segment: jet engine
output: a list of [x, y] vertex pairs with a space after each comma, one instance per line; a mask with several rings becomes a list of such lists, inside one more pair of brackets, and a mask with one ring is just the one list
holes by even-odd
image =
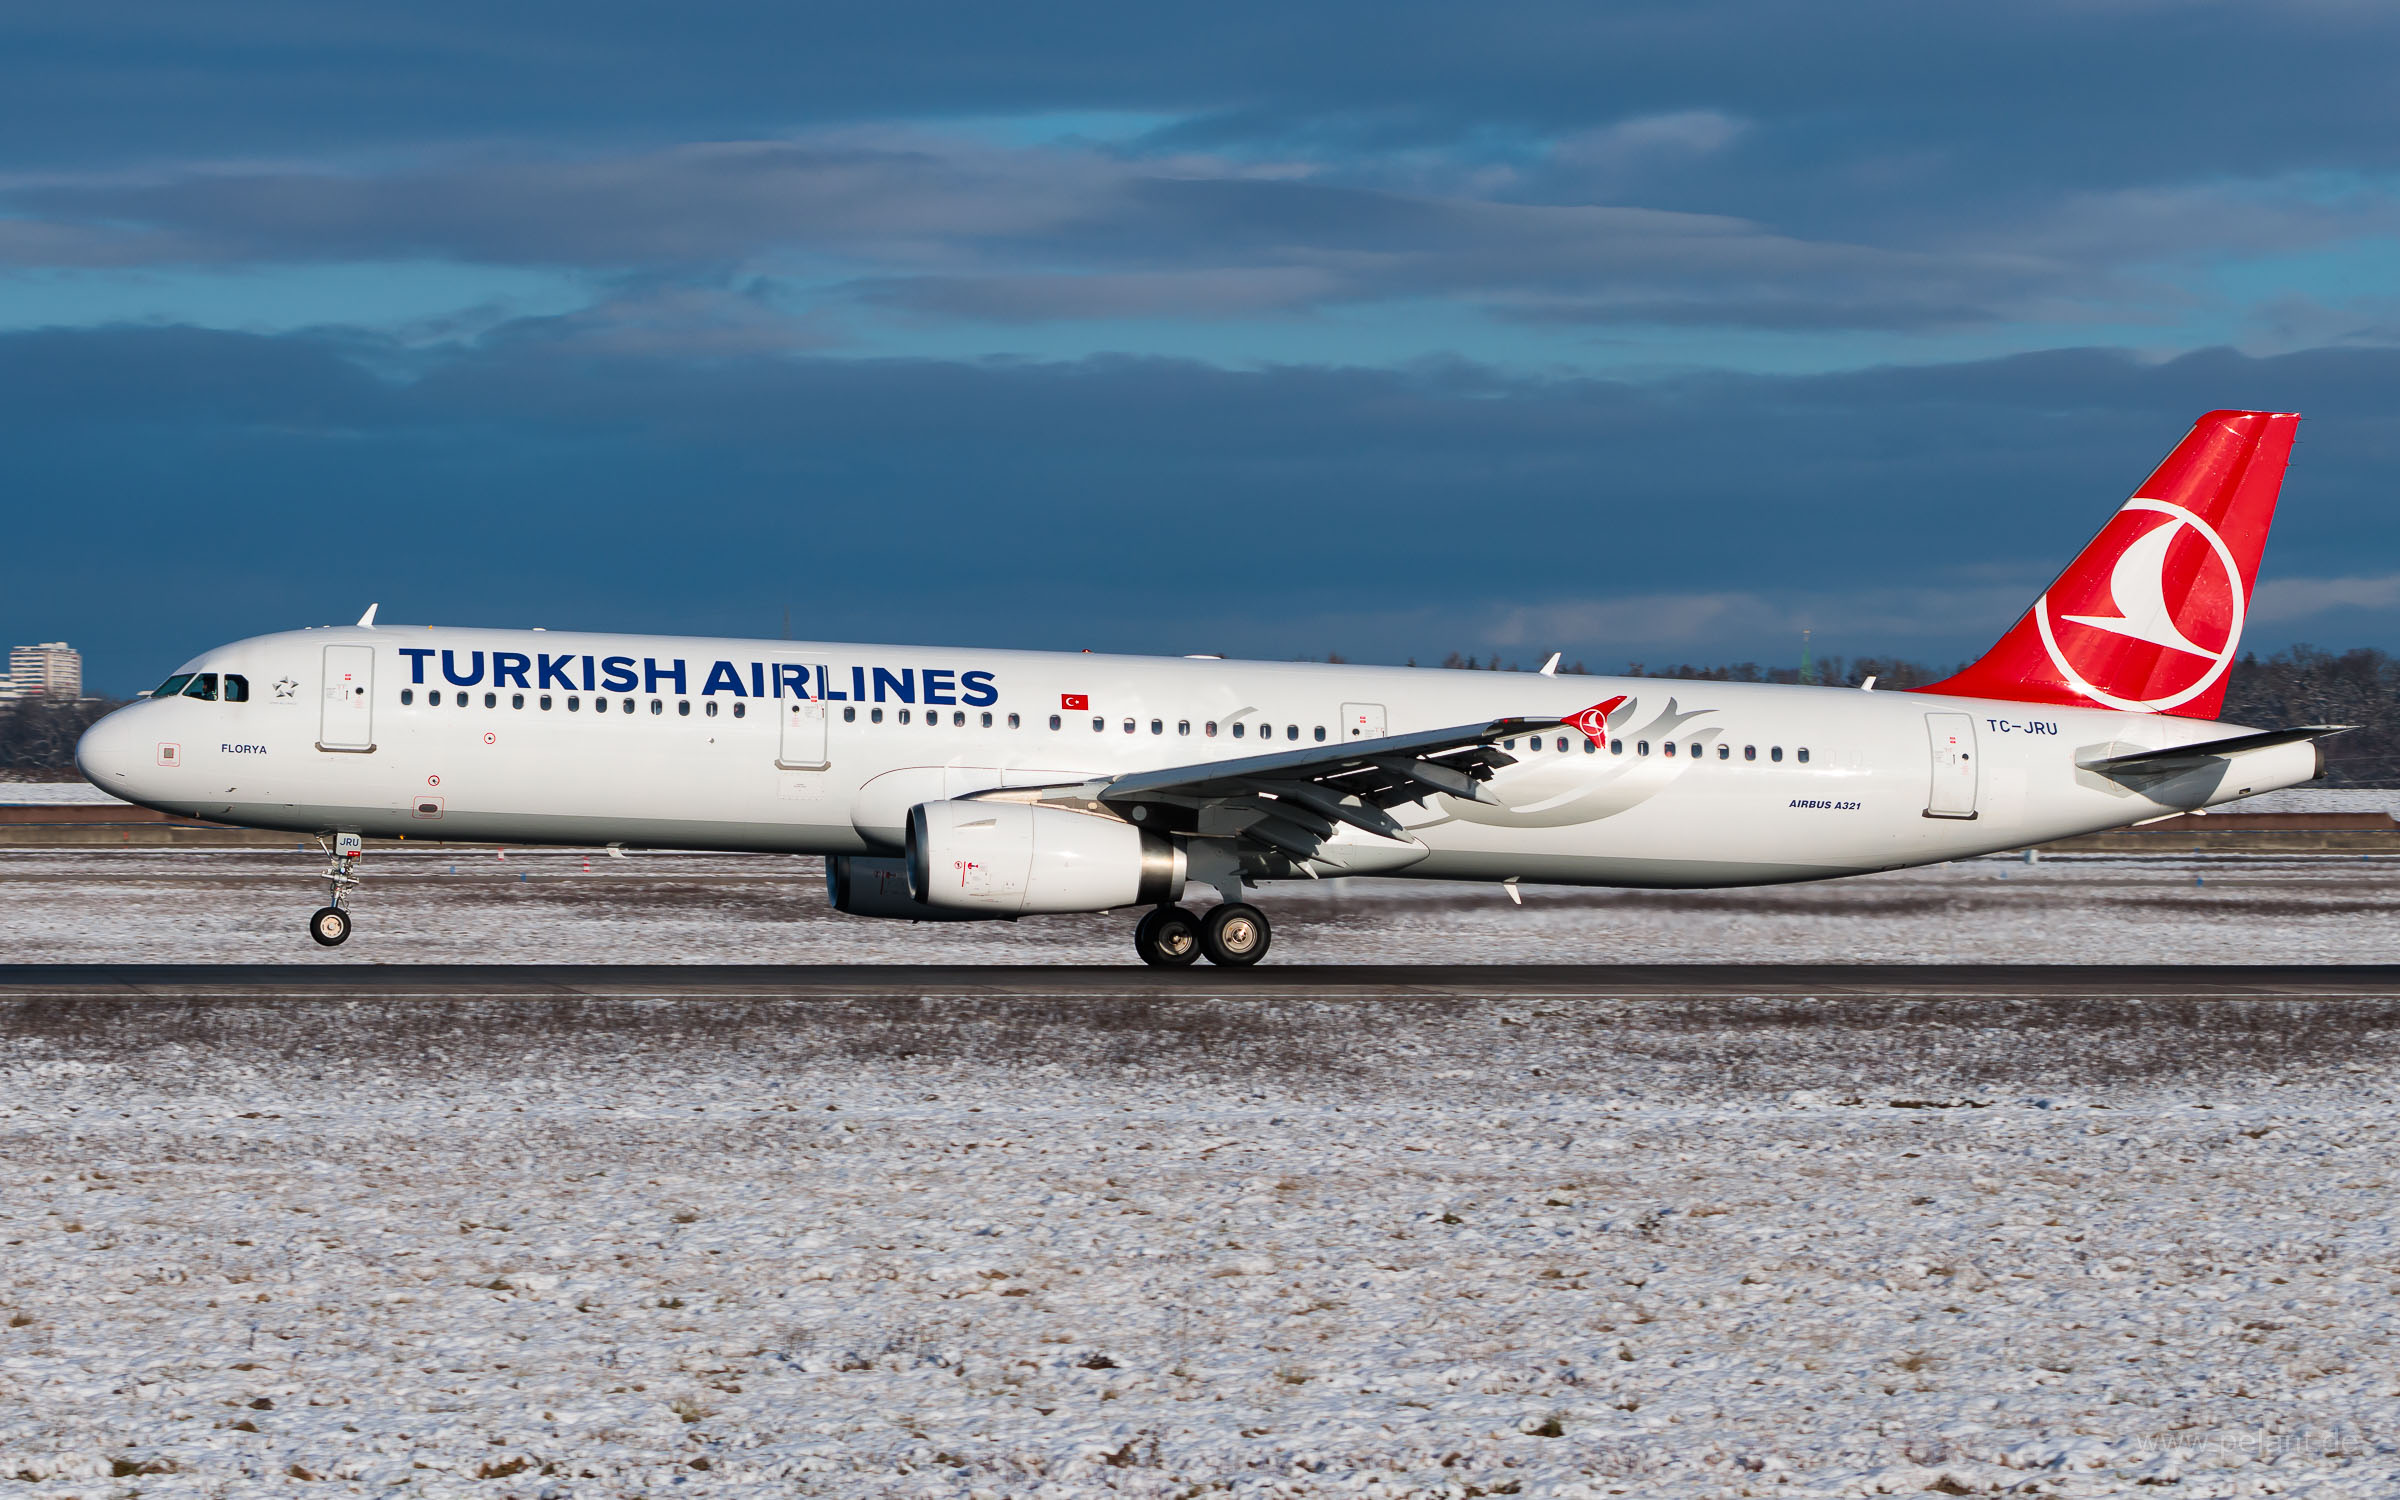
[[1187, 876], [1186, 855], [1174, 839], [1115, 818], [1018, 802], [965, 800], [921, 803], [911, 810], [906, 839], [910, 895], [932, 909], [1010, 918], [1021, 914], [1087, 912], [1133, 905], [1165, 904], [1179, 899]]
[[829, 856], [826, 861], [828, 901], [835, 910], [852, 915], [920, 921], [1002, 920], [1003, 913], [942, 909], [925, 905], [911, 896], [905, 859], [857, 855]]

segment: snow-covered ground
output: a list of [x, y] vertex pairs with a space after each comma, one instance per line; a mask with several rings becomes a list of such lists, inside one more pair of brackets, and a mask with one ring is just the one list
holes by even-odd
[[2400, 1239], [2393, 1198], [2400, 1007], [2370, 1002], [1542, 1003], [609, 1003], [0, 1007], [0, 1476], [23, 1495], [1637, 1496], [1976, 1494], [2389, 1497], [2400, 1474]]
[[[989, 923], [915, 925], [842, 916], [828, 910], [819, 861], [792, 857], [641, 855], [622, 860], [560, 852], [380, 851], [366, 857], [354, 938], [331, 952], [306, 940], [304, 920], [322, 901], [322, 855], [310, 850], [0, 850], [0, 954], [19, 962], [1072, 962], [1130, 962], [1130, 916], [1121, 913]], [[2034, 865], [2002, 857], [1803, 886], [1728, 891], [1650, 892], [1528, 887], [1519, 909], [1496, 887], [1381, 881], [1282, 882], [1255, 897], [1276, 922], [1272, 962], [1988, 961], [1993, 962], [2400, 962], [2400, 860], [2350, 858], [2051, 858]]]

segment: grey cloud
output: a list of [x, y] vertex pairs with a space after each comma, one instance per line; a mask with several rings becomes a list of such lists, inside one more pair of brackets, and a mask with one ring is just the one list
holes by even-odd
[[[2155, 365], [2097, 351], [1811, 377], [1705, 376], [1647, 383], [1527, 377], [1476, 367], [1222, 369], [1156, 358], [1037, 363], [795, 357], [729, 345], [694, 359], [543, 320], [431, 353], [361, 336], [268, 337], [141, 329], [0, 336], [0, 490], [20, 498], [18, 544], [59, 561], [0, 592], [0, 624], [88, 637], [129, 658], [328, 616], [323, 579], [336, 576], [414, 617], [771, 633], [789, 602], [799, 628], [830, 636], [1281, 654], [1337, 648], [1361, 659], [1561, 648], [1601, 666], [1634, 654], [1766, 659], [1811, 625], [1821, 651], [1954, 660], [1985, 645], [2205, 408], [2250, 403], [2309, 412], [2269, 555], [2255, 644], [2322, 618], [2277, 602], [2274, 579], [2326, 580], [2371, 645], [2400, 615], [2375, 606], [2400, 554], [2388, 498], [2400, 437], [2386, 394], [2400, 378], [2400, 350], [2329, 350], [2260, 361], [2220, 351]], [[1273, 539], [1162, 611], [1152, 561], [1187, 557], [1200, 534]], [[120, 555], [87, 546], [94, 524], [141, 539], [136, 590]]]
[[1553, 300], [1493, 304], [1492, 311], [1504, 319], [1531, 324], [1656, 325], [1696, 327], [1737, 327], [1766, 330], [1808, 332], [1851, 330], [1936, 331], [1992, 322], [2003, 316], [1996, 306], [1956, 302], [1930, 303], [1898, 297], [1866, 299], [1831, 297], [1748, 298], [1730, 295], [1721, 299]]
[[[1960, 308], [1990, 309], [2055, 287], [2057, 277], [2020, 259], [1964, 251], [1941, 256], [1781, 234], [1733, 217], [1622, 206], [1425, 195], [1276, 177], [1238, 163], [1178, 161], [1175, 174], [1085, 149], [1003, 151], [889, 131], [820, 141], [731, 143], [642, 154], [547, 162], [469, 162], [386, 175], [227, 171], [20, 187], [12, 196], [70, 256], [121, 261], [143, 236], [202, 260], [443, 258], [701, 275], [835, 264], [873, 268], [854, 285], [869, 302], [1009, 321], [1148, 315], [1221, 316], [1397, 298], [1445, 297], [1486, 304], [1517, 320], [1586, 319], [1617, 305], [1653, 308], [1659, 321], [1809, 327], [1807, 307], [1889, 309], [1862, 326], [1928, 327]], [[1861, 326], [1861, 314], [1846, 309], [1812, 326]]]
[[2250, 606], [2250, 617], [2262, 623], [2286, 623], [2344, 609], [2388, 611], [2400, 608], [2400, 572], [2375, 575], [2327, 578], [2263, 577]]

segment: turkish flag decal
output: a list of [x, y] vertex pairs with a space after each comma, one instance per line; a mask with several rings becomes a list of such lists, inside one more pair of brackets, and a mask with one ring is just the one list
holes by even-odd
[[1089, 710], [1089, 695], [1079, 694], [1061, 693], [1061, 710], [1078, 711]]

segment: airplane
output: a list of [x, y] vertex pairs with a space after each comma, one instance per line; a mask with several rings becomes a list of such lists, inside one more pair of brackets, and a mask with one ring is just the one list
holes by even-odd
[[[2331, 725], [2259, 729], [2216, 722], [2296, 429], [2295, 413], [2209, 412], [1987, 654], [1944, 681], [1910, 691], [1633, 678], [1439, 669], [390, 625], [375, 619], [250, 638], [203, 652], [81, 738], [77, 765], [102, 790], [168, 813], [320, 837], [328, 901], [307, 923], [319, 945], [346, 941], [366, 838], [803, 854], [825, 858], [830, 905], [856, 916], [946, 922], [1140, 908], [1134, 947], [1145, 964], [1250, 966], [1268, 953], [1272, 927], [1248, 894], [1270, 881], [1375, 876], [1520, 884], [1696, 888], [1809, 881], [1953, 860], [2119, 827], [2314, 779]], [[1196, 914], [1185, 893], [1213, 890], [1220, 900]]]

